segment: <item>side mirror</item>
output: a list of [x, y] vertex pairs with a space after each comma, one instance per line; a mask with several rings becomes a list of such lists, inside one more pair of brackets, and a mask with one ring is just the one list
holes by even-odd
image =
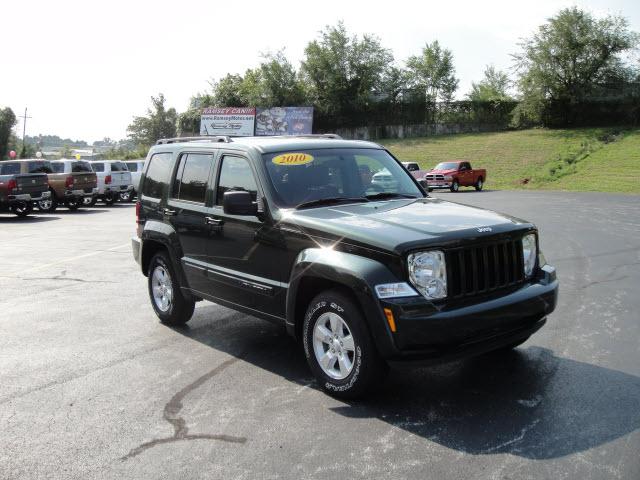
[[223, 210], [225, 214], [236, 215], [254, 216], [257, 215], [257, 204], [252, 201], [251, 193], [247, 191], [238, 190], [240, 191], [229, 191], [224, 193], [223, 198]]

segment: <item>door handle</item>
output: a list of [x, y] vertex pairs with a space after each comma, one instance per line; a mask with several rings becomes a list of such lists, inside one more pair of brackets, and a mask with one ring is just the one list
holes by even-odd
[[214, 218], [212, 217], [205, 217], [205, 220], [206, 224], [219, 226], [223, 224], [224, 222], [223, 220]]
[[177, 211], [173, 210], [167, 208], [165, 208], [162, 210], [164, 214], [168, 216], [172, 216], [176, 214], [176, 212]]

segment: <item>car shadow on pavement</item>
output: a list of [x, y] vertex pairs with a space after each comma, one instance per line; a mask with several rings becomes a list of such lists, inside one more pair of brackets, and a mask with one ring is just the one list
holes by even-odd
[[5, 224], [21, 224], [38, 223], [50, 221], [54, 220], [58, 220], [61, 218], [57, 216], [38, 214], [30, 215], [26, 217], [18, 217], [14, 215], [8, 216], [10, 215], [4, 216], [0, 214], [0, 223]]
[[[640, 378], [623, 372], [557, 356], [551, 350], [535, 346], [525, 346], [512, 351], [490, 354], [435, 367], [404, 367], [392, 369], [386, 381], [364, 399], [344, 402], [343, 406], [329, 408], [336, 414], [350, 418], [379, 420], [428, 440], [468, 454], [483, 455], [506, 453], [532, 459], [552, 459], [588, 450], [631, 433], [640, 428]], [[281, 327], [230, 311], [228, 315], [217, 321], [208, 320], [212, 316], [220, 316], [220, 306], [203, 306], [197, 310], [191, 326], [174, 329], [179, 333], [219, 351], [229, 354], [296, 384], [307, 385], [311, 376], [302, 349]]]

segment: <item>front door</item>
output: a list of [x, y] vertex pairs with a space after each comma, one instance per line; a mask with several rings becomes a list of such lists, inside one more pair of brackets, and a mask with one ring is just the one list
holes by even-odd
[[225, 191], [244, 190], [250, 192], [254, 201], [258, 202], [260, 191], [254, 172], [247, 158], [234, 155], [224, 155], [219, 164], [212, 217], [217, 226], [218, 234], [210, 238], [208, 254], [211, 262], [209, 274], [216, 285], [214, 289], [223, 300], [276, 317], [284, 317], [286, 298], [286, 286], [278, 275], [281, 271], [280, 262], [285, 260], [286, 252], [283, 237], [279, 230], [263, 219], [261, 215], [253, 216], [227, 215], [223, 210], [223, 198]]

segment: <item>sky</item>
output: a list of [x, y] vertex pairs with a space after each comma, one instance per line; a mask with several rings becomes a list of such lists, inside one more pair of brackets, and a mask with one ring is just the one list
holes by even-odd
[[[612, 14], [625, 16], [634, 31], [640, 31], [640, 2], [636, 0], [595, 0], [585, 1], [539, 0], [523, 2], [519, 0], [397, 1], [324, 0], [318, 3], [283, 0], [272, 2], [247, 0], [221, 1], [183, 0], [179, 1], [113, 0], [105, 2], [58, 0], [3, 0], [1, 5], [0, 108], [8, 106], [19, 116], [28, 108], [27, 135], [48, 134], [91, 142], [107, 137], [117, 140], [126, 137], [126, 129], [134, 116], [144, 115], [150, 104], [150, 96], [163, 92], [168, 106], [184, 112], [192, 95], [209, 90], [209, 81], [231, 73], [240, 73], [259, 64], [261, 53], [282, 50], [297, 68], [306, 46], [326, 26], [342, 20], [350, 34], [376, 34], [401, 66], [409, 55], [418, 54], [425, 43], [436, 39], [453, 53], [456, 74], [460, 81], [457, 97], [462, 98], [470, 90], [471, 82], [480, 80], [488, 63], [506, 71], [512, 67], [511, 54], [517, 51], [517, 43], [562, 8], [575, 5], [598, 16]], [[21, 118], [16, 132], [21, 136], [23, 127]]]

